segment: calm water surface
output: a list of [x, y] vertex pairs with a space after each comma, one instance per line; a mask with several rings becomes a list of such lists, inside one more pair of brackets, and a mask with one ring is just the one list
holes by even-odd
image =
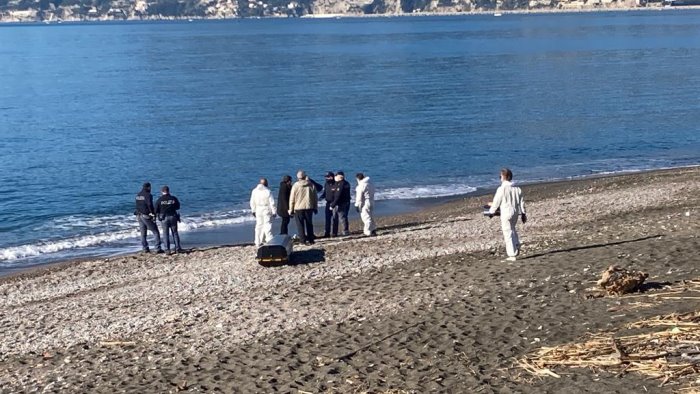
[[238, 225], [249, 219], [243, 211], [250, 191], [259, 176], [268, 176], [275, 189], [280, 177], [305, 167], [319, 181], [326, 170], [365, 171], [376, 181], [382, 199], [393, 200], [458, 194], [497, 184], [497, 170], [507, 164], [521, 181], [537, 181], [603, 173], [700, 164], [700, 11], [665, 12], [441, 17], [320, 20], [269, 20], [0, 26], [0, 266], [7, 268], [81, 255], [122, 252], [139, 249], [133, 217], [133, 197], [143, 181], [169, 185], [184, 204], [185, 238]]

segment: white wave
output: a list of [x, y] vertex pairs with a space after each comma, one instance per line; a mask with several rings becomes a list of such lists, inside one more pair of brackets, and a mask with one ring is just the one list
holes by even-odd
[[202, 228], [206, 228], [238, 224], [255, 221], [251, 214], [246, 216], [242, 216], [225, 218], [216, 219], [212, 217], [206, 218], [207, 217], [191, 218], [183, 218], [181, 223], [178, 224], [178, 229], [182, 231], [189, 231]]
[[[76, 232], [88, 230], [94, 233], [62, 239], [41, 241], [36, 243], [8, 247], [0, 249], [0, 261], [10, 261], [40, 256], [63, 251], [97, 246], [137, 238], [139, 233], [135, 217], [131, 215], [110, 215], [99, 217], [92, 217], [77, 215], [73, 215], [55, 219], [35, 229], [46, 229], [61, 230], [61, 232]], [[239, 224], [255, 220], [246, 211], [242, 210], [234, 210], [189, 217], [184, 215], [178, 231], [185, 232], [197, 229]]]
[[634, 173], [650, 171], [654, 171], [669, 170], [687, 168], [695, 168], [700, 167], [700, 165], [692, 164], [691, 165], [673, 166], [662, 166], [658, 167], [646, 166], [639, 166], [635, 168], [631, 168], [615, 170], [594, 169], [590, 169], [591, 174], [578, 176], [571, 178], [583, 178], [591, 176], [612, 175], [620, 175], [630, 173]]
[[138, 230], [124, 231], [81, 236], [52, 241], [45, 241], [34, 244], [15, 246], [0, 249], [0, 261], [9, 261], [54, 253], [69, 249], [84, 248], [122, 240], [138, 236]]
[[133, 228], [136, 218], [132, 215], [108, 215], [100, 216], [78, 215], [70, 215], [68, 216], [60, 217], [41, 224], [33, 229], [33, 231], [47, 231], [56, 232], [56, 230], [77, 232], [84, 231], [89, 231], [95, 233], [125, 230]]
[[433, 198], [467, 194], [477, 190], [475, 187], [462, 184], [454, 184], [452, 185], [438, 185], [420, 186], [396, 188], [392, 188], [381, 190], [377, 190], [376, 196], [376, 200], [406, 199]]

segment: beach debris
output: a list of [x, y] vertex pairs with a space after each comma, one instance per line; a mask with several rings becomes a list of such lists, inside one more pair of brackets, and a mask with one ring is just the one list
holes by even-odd
[[188, 384], [187, 380], [182, 380], [175, 383], [176, 387], [176, 391], [184, 391], [188, 389]]
[[605, 290], [610, 295], [621, 295], [638, 291], [643, 283], [648, 278], [648, 274], [640, 271], [632, 271], [624, 269], [616, 265], [611, 265], [603, 272], [600, 280], [596, 283]]
[[[563, 367], [582, 368], [591, 368], [595, 370], [611, 370], [619, 376], [632, 372], [639, 373], [649, 378], [659, 380], [661, 386], [671, 383], [683, 384], [687, 388], [700, 389], [700, 311], [683, 314], [673, 314], [654, 317], [629, 324], [615, 333], [607, 332], [590, 335], [584, 342], [565, 344], [553, 347], [544, 347], [517, 361], [518, 366], [530, 374], [540, 377], [560, 377], [554, 369]], [[624, 330], [634, 330], [634, 335], [622, 335]]]
[[[624, 295], [619, 299], [633, 299], [644, 298], [648, 300], [641, 302], [634, 302], [609, 308], [608, 311], [613, 312], [624, 310], [631, 310], [651, 307], [667, 300], [700, 300], [700, 279], [695, 279], [691, 280], [684, 280], [674, 283], [649, 283], [649, 290], [642, 293]], [[586, 294], [585, 299], [605, 297], [604, 292], [600, 287], [593, 287], [585, 289], [592, 294]], [[664, 291], [653, 291], [660, 289]]]
[[136, 344], [135, 342], [131, 341], [104, 341], [100, 342], [101, 347], [102, 346], [135, 346]]

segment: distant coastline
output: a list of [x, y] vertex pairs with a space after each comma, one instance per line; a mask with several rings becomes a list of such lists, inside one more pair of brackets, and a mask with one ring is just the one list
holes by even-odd
[[700, 10], [700, 5], [698, 6], [668, 7], [660, 6], [632, 7], [602, 8], [549, 8], [527, 9], [491, 10], [479, 10], [459, 12], [427, 12], [392, 14], [310, 14], [299, 17], [305, 19], [322, 19], [345, 18], [371, 18], [376, 17], [381, 18], [404, 17], [422, 17], [445, 16], [493, 15], [497, 14], [506, 15], [553, 14], [603, 13], [610, 12], [660, 11], [669, 11]]
[[[87, 10], [70, 10], [54, 7], [47, 10], [28, 9], [14, 10], [6, 6], [0, 8], [0, 24], [29, 24], [33, 23], [54, 24], [87, 22], [152, 21], [183, 21], [261, 19], [290, 18], [319, 19], [357, 18], [427, 17], [440, 16], [495, 15], [493, 16], [529, 14], [551, 14], [648, 11], [675, 11], [700, 9], [700, 5], [665, 6], [663, 2], [646, 3], [642, 5], [630, 5], [629, 1], [603, 0], [606, 4], [601, 6], [601, 0], [587, 1], [560, 1], [552, 0], [549, 7], [521, 8], [503, 9], [496, 7], [485, 7], [461, 10], [458, 6], [446, 7], [439, 7], [429, 10], [413, 10], [413, 12], [391, 12], [387, 10], [383, 12], [363, 12], [359, 9], [350, 8], [349, 12], [323, 12], [327, 9], [313, 5], [302, 7], [297, 2], [290, 2], [287, 8], [274, 7], [271, 13], [260, 15], [247, 13], [235, 8], [231, 8], [208, 15], [189, 15], [147, 14], [143, 8], [139, 13], [133, 10], [111, 9], [104, 11], [97, 10], [93, 7]], [[391, 1], [389, 0], [374, 0], [373, 4], [379, 1]], [[531, 0], [531, 4], [540, 0]], [[136, 7], [140, 3], [135, 1]]]

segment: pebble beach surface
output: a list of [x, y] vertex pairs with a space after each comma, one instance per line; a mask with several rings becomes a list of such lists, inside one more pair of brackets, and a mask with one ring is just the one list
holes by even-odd
[[524, 380], [512, 360], [537, 347], [575, 340], [583, 335], [661, 313], [699, 309], [691, 303], [667, 303], [626, 314], [607, 312], [617, 302], [614, 298], [586, 299], [583, 292], [609, 264], [617, 264], [650, 272], [650, 281], [671, 282], [698, 277], [700, 241], [700, 167], [524, 186], [529, 222], [519, 225], [524, 254], [515, 262], [506, 262], [499, 220], [481, 216], [481, 207], [490, 197], [465, 197], [407, 215], [380, 219], [379, 237], [361, 237], [354, 222], [351, 237], [323, 240], [312, 246], [299, 246], [292, 265], [268, 269], [257, 265], [253, 246], [210, 248], [173, 256], [135, 255], [103, 260], [71, 262], [0, 279], [0, 332], [0, 386], [3, 392], [379, 392], [393, 391], [500, 392], [663, 392], [667, 389], [633, 374], [618, 377], [576, 369], [558, 379]]

